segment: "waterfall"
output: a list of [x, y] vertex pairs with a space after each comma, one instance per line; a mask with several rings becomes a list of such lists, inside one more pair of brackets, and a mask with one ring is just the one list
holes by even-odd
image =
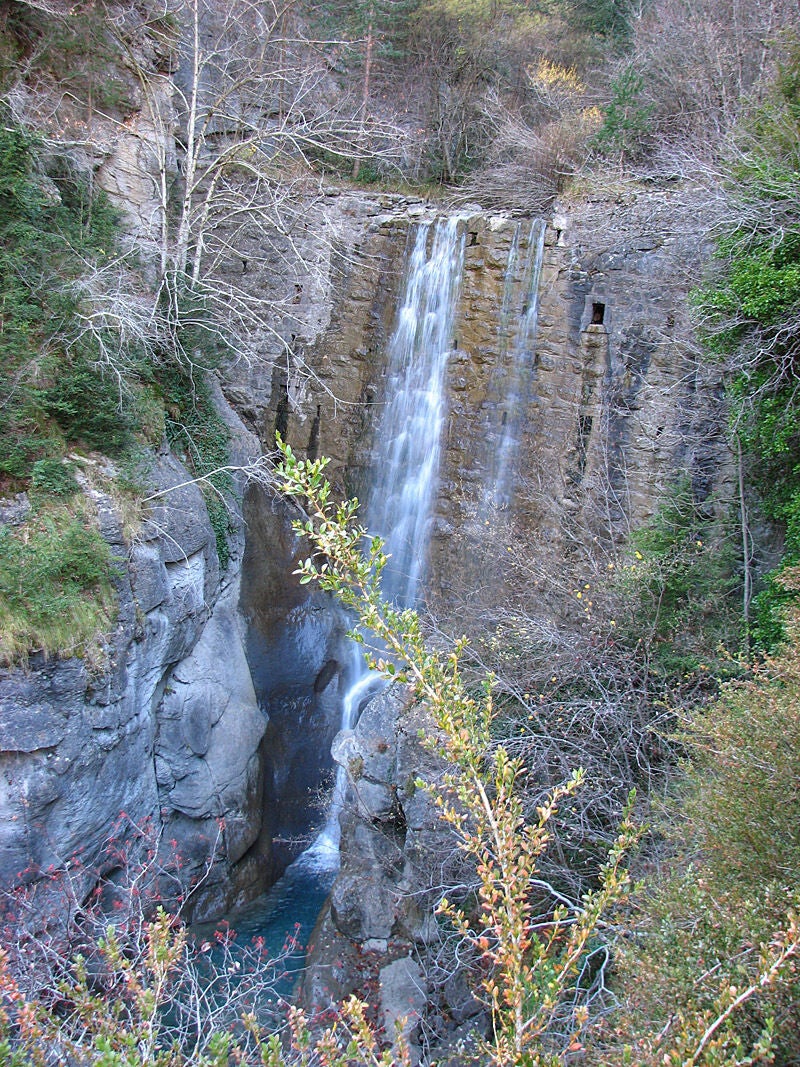
[[[392, 334], [388, 343], [383, 404], [375, 431], [370, 489], [363, 517], [368, 530], [383, 537], [390, 560], [384, 572], [384, 594], [401, 608], [416, 606], [425, 574], [429, 534], [437, 493], [448, 357], [451, 351], [465, 255], [466, 229], [458, 217], [421, 223], [410, 236], [406, 270]], [[488, 463], [486, 506], [507, 502], [535, 366], [534, 353], [538, 313], [537, 295], [544, 243], [544, 224], [536, 221], [527, 233], [520, 224], [513, 234], [507, 260], [498, 325], [496, 370], [490, 385], [491, 412], [506, 412], [506, 418], [486, 438], [495, 452]], [[347, 787], [346, 771], [339, 767], [326, 824], [312, 845], [298, 857], [271, 891], [248, 908], [242, 920], [247, 931], [253, 915], [254, 933], [284, 936], [299, 903], [304, 909], [304, 930], [310, 932], [316, 909], [329, 891], [339, 864], [339, 817]], [[383, 684], [379, 676], [366, 670], [361, 646], [352, 642], [350, 663], [345, 664], [340, 729], [352, 729], [363, 706]]]
[[[384, 403], [373, 450], [371, 487], [366, 512], [366, 524], [370, 534], [382, 537], [389, 562], [383, 573], [383, 594], [401, 608], [415, 606], [420, 584], [424, 577], [430, 526], [436, 495], [444, 415], [447, 360], [453, 346], [454, 327], [464, 260], [465, 235], [457, 217], [419, 224], [408, 265], [403, 292], [389, 346]], [[381, 679], [366, 668], [361, 647], [353, 642], [349, 673], [351, 678], [342, 703], [341, 729], [352, 729], [365, 702], [381, 685]], [[339, 816], [346, 789], [346, 772], [338, 768], [328, 819], [321, 834], [304, 856], [322, 865], [338, 864]]]
[[372, 487], [366, 514], [369, 533], [383, 537], [390, 560], [384, 575], [384, 595], [402, 607], [414, 607], [425, 567], [430, 526], [439, 470], [447, 361], [453, 346], [454, 325], [464, 258], [464, 234], [459, 235], [459, 218], [455, 217], [419, 226], [409, 264], [405, 290], [390, 343], [384, 408], [373, 453]]
[[[538, 291], [541, 274], [546, 226], [545, 221], [536, 219], [531, 223], [522, 270], [518, 271], [520, 256], [520, 224], [515, 230], [507, 262], [499, 328], [499, 352], [493, 386], [494, 399], [501, 416], [496, 448], [489, 461], [489, 474], [485, 487], [485, 501], [494, 508], [508, 509], [512, 499], [512, 474], [519, 446], [535, 370], [535, 349], [538, 324]], [[511, 326], [514, 316], [517, 324]]]

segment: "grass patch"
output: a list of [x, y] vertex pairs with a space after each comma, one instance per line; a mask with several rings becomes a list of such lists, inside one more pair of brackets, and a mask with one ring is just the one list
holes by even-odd
[[114, 616], [115, 600], [111, 578], [113, 562], [109, 546], [76, 507], [52, 504], [39, 510], [24, 524], [14, 528], [0, 525], [0, 664], [26, 663], [30, 652], [42, 652], [46, 655], [80, 655], [94, 639], [108, 630]]

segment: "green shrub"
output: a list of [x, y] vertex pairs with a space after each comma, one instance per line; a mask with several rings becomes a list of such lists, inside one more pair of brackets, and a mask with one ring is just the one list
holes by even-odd
[[3, 18], [0, 28], [0, 88], [4, 89], [21, 78], [21, 59], [35, 55], [35, 75], [39, 81], [57, 83], [68, 115], [89, 111], [96, 107], [106, 111], [112, 108], [129, 112], [133, 106], [129, 80], [121, 75], [121, 50], [119, 39], [110, 29], [103, 6], [91, 4], [71, 8], [68, 14], [15, 0], [4, 5]]
[[611, 98], [604, 111], [603, 124], [594, 138], [594, 144], [600, 151], [619, 155], [621, 165], [628, 159], [641, 154], [650, 126], [650, 118], [655, 106], [642, 102], [644, 77], [631, 67], [627, 67], [611, 84]]
[[223, 469], [229, 462], [229, 435], [227, 427], [216, 409], [209, 389], [200, 370], [196, 370], [191, 374], [176, 364], [170, 364], [158, 369], [158, 383], [164, 403], [166, 436], [172, 450], [182, 460], [193, 475], [204, 480], [202, 487], [210, 520], [215, 533], [217, 551], [221, 567], [226, 567], [231, 556], [227, 538], [230, 530], [229, 512], [225, 497], [233, 490], [232, 476]]
[[627, 617], [620, 629], [621, 636], [645, 646], [654, 668], [664, 674], [679, 677], [688, 672], [713, 668], [718, 673], [727, 673], [732, 665], [728, 654], [737, 652], [740, 639], [740, 582], [732, 532], [712, 511], [709, 500], [701, 505], [695, 500], [689, 478], [680, 478], [662, 500], [655, 516], [631, 537], [629, 559], [619, 581]]
[[31, 477], [31, 488], [42, 495], [68, 497], [78, 491], [79, 487], [73, 475], [74, 465], [64, 463], [58, 459], [43, 459], [38, 461], [33, 465]]
[[774, 582], [783, 569], [800, 561], [800, 413], [797, 390], [798, 362], [797, 313], [800, 305], [800, 225], [796, 208], [800, 193], [800, 111], [797, 104], [797, 86], [800, 82], [800, 44], [789, 40], [787, 61], [780, 67], [770, 96], [741, 123], [738, 140], [728, 168], [733, 221], [718, 236], [714, 277], [693, 298], [707, 349], [726, 361], [732, 430], [744, 455], [744, 471], [749, 487], [756, 491], [763, 513], [786, 532], [785, 554], [778, 569], [766, 576], [764, 589], [756, 599], [753, 638], [764, 651], [775, 647], [784, 635], [782, 620], [784, 606], [793, 596]]
[[40, 512], [22, 527], [14, 528], [0, 525], [0, 663], [24, 662], [31, 651], [42, 651], [46, 654], [79, 654], [94, 637], [107, 630], [113, 615], [112, 561], [108, 544], [77, 515], [60, 505]]
[[626, 0], [574, 0], [568, 11], [577, 28], [585, 33], [597, 35], [610, 40], [621, 47], [629, 45], [632, 34], [633, 6]]
[[79, 442], [111, 456], [118, 455], [132, 442], [132, 429], [118, 382], [91, 365], [87, 359], [79, 357], [71, 360], [63, 358], [53, 370], [52, 382], [38, 393], [42, 411], [56, 421], [67, 440]]
[[721, 982], [738, 991], [757, 986], [739, 1013], [725, 1022], [728, 1046], [750, 1048], [774, 1021], [775, 1063], [797, 1063], [800, 1056], [800, 978], [788, 964], [782, 982], [761, 980], [764, 956], [781, 943], [776, 931], [787, 928], [787, 913], [800, 908], [800, 615], [795, 608], [789, 624], [790, 640], [779, 656], [756, 671], [751, 678], [725, 684], [718, 700], [693, 720], [685, 738], [691, 755], [680, 790], [672, 804], [665, 827], [672, 844], [672, 855], [639, 901], [640, 919], [636, 936], [621, 946], [624, 999], [623, 1028], [628, 1034], [696, 1032], [695, 1022], [716, 1011]]
[[63, 450], [63, 438], [117, 453], [128, 441], [129, 427], [119, 386], [93, 366], [97, 355], [88, 344], [76, 345], [74, 322], [78, 296], [67, 286], [78, 279], [93, 260], [105, 260], [113, 249], [117, 227], [116, 215], [104, 197], [90, 195], [85, 181], [62, 159], [48, 159], [46, 173], [37, 139], [2, 112], [0, 126], [0, 305], [3, 321], [0, 350], [0, 480], [24, 484], [31, 476], [33, 463]]

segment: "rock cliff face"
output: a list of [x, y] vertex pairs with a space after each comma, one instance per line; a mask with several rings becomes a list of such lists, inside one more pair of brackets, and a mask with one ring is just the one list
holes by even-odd
[[[72, 866], [71, 890], [77, 901], [93, 887], [93, 864], [113, 837], [119, 851], [130, 848], [134, 862], [155, 846], [160, 866], [181, 862], [187, 884], [203, 876], [193, 902], [196, 913], [216, 914], [237, 895], [264, 884], [259, 839], [262, 823], [259, 742], [266, 728], [266, 714], [259, 708], [247, 668], [238, 603], [243, 530], [240, 525], [234, 544], [234, 561], [226, 575], [219, 572], [214, 536], [199, 488], [184, 484], [153, 503], [131, 544], [125, 540], [112, 501], [91, 489], [100, 527], [119, 560], [117, 588], [120, 609], [100, 666], [77, 659], [45, 661], [33, 656], [29, 668], [0, 670], [2, 796], [0, 800], [0, 872], [4, 885], [36, 880], [42, 872]], [[150, 477], [155, 490], [188, 482], [187, 472], [171, 455], [154, 456]]]
[[[441, 475], [432, 534], [427, 601], [445, 616], [471, 611], [489, 619], [509, 573], [506, 552], [512, 544], [533, 579], [523, 591], [530, 612], [578, 622], [566, 574], [603, 566], [631, 531], [654, 513], [671, 480], [688, 475], [700, 500], [724, 488], [731, 475], [719, 378], [698, 359], [686, 315], [686, 294], [701, 257], [691, 206], [683, 206], [683, 190], [643, 189], [612, 201], [564, 205], [544, 230], [536, 339], [520, 353], [526, 363], [518, 373], [498, 376], [498, 365], [513, 346], [514, 322], [527, 314], [524, 274], [538, 230], [529, 222], [465, 212], [466, 260], [449, 367], [448, 410]], [[436, 777], [441, 769], [417, 741], [417, 727], [429, 727], [422, 710], [386, 694], [367, 707], [355, 729], [336, 737], [333, 756], [348, 772], [350, 787], [342, 819], [342, 870], [315, 933], [303, 999], [314, 1010], [355, 989], [372, 995], [388, 1023], [404, 1012], [415, 1040], [434, 999], [455, 1028], [451, 1034], [427, 1034], [426, 1040], [450, 1040], [478, 1009], [469, 992], [447, 973], [447, 952], [431, 919], [437, 888], [458, 881], [452, 843], [415, 779]], [[272, 400], [261, 422], [277, 424], [299, 453], [331, 455], [333, 481], [339, 490], [367, 495], [377, 446], [375, 414], [383, 401], [386, 344], [403, 267], [396, 248], [408, 244], [417, 219], [431, 217], [429, 207], [417, 205], [400, 217], [379, 213], [369, 219], [361, 250], [367, 269], [341, 273], [328, 330], [304, 354], [314, 373], [306, 393], [281, 408]], [[509, 422], [517, 422], [510, 458], [515, 494], [491, 493]]]
[[[344, 624], [325, 599], [299, 588], [290, 574], [301, 548], [290, 531], [288, 511], [261, 490], [249, 489], [230, 568], [220, 577], [202, 496], [191, 486], [174, 492], [153, 508], [133, 545], [125, 545], [111, 504], [97, 497], [101, 527], [127, 565], [119, 579], [120, 611], [105, 667], [93, 673], [83, 661], [33, 662], [31, 672], [3, 671], [0, 680], [3, 727], [0, 869], [6, 881], [100, 847], [120, 811], [136, 822], [146, 819], [185, 856], [190, 874], [205, 877], [193, 898], [196, 915], [212, 915], [265, 883], [295, 854], [316, 813], [307, 795], [325, 776], [341, 698]], [[486, 612], [506, 575], [506, 543], [523, 546], [528, 570], [539, 578], [535, 610], [552, 615], [570, 613], [552, 578], [563, 567], [599, 558], [653, 511], [668, 479], [685, 470], [702, 496], [723, 481], [727, 467], [718, 383], [695, 358], [684, 319], [686, 276], [698, 255], [691, 211], [679, 205], [680, 190], [649, 188], [616, 200], [564, 205], [544, 230], [536, 340], [524, 350], [522, 371], [498, 376], [498, 353], [509, 353], [517, 320], [527, 314], [525, 272], [540, 230], [508, 217], [462, 211], [466, 258], [449, 367], [447, 424], [432, 539], [428, 601], [445, 615], [469, 604]], [[236, 453], [243, 461], [270, 449], [278, 428], [301, 456], [329, 455], [336, 491], [368, 495], [385, 382], [386, 352], [409, 245], [419, 221], [435, 216], [434, 206], [401, 197], [330, 193], [318, 200], [301, 239], [310, 267], [296, 270], [293, 307], [254, 348], [257, 358], [222, 369], [219, 400], [234, 430]], [[424, 919], [403, 913], [408, 870], [423, 821], [403, 779], [380, 768], [391, 754], [355, 752], [346, 759], [365, 762], [358, 800], [381, 826], [380, 841], [366, 831], [362, 812], [343, 834], [350, 878], [334, 892], [330, 922], [360, 945], [424, 936]], [[488, 492], [508, 422], [516, 427], [511, 456], [514, 498]], [[377, 869], [393, 871], [373, 915], [370, 895], [350, 891]], [[157, 486], [186, 481], [175, 459], [160, 456], [153, 471]], [[250, 280], [259, 289], [270, 287], [266, 273]]]
[[354, 729], [340, 733], [334, 743], [334, 757], [348, 774], [348, 801], [342, 814], [341, 869], [312, 939], [308, 968], [301, 993], [304, 1004], [312, 1011], [319, 1011], [354, 991], [370, 997], [388, 1034], [394, 1033], [394, 1021], [405, 1016], [407, 1035], [416, 1041], [419, 1025], [436, 997], [447, 999], [447, 1013], [464, 1018], [475, 1013], [474, 1001], [456, 979], [429, 989], [432, 968], [425, 975], [419, 961], [421, 951], [432, 959], [438, 951], [444, 973], [447, 950], [432, 912], [444, 885], [458, 882], [459, 856], [448, 827], [438, 818], [434, 802], [426, 790], [417, 786], [420, 778], [433, 784], [442, 773], [442, 760], [419, 743], [419, 729], [431, 729], [425, 710], [414, 703], [402, 689], [392, 688], [379, 695], [365, 709]]
[[261, 744], [264, 831], [271, 843], [270, 863], [265, 873], [271, 883], [309, 842], [312, 829], [323, 821], [332, 771], [331, 743], [340, 726], [346, 621], [327, 595], [299, 586], [292, 574], [303, 553], [300, 543], [291, 530], [288, 511], [260, 488], [251, 487], [246, 497], [244, 514], [248, 533], [244, 557], [239, 608], [245, 627], [248, 670], [260, 705], [270, 717]]
[[[465, 211], [466, 259], [449, 366], [448, 413], [431, 549], [428, 601], [445, 613], [483, 586], [489, 598], [502, 586], [507, 538], [523, 547], [532, 571], [541, 575], [540, 608], [545, 615], [570, 611], [546, 579], [572, 558], [600, 558], [654, 512], [669, 482], [681, 473], [690, 477], [700, 499], [725, 482], [731, 464], [724, 438], [720, 377], [700, 362], [686, 318], [686, 297], [701, 258], [691, 197], [686, 190], [642, 188], [616, 198], [564, 205], [546, 227], [539, 285], [538, 331], [522, 356], [527, 362], [514, 382], [498, 373], [498, 362], [528, 304], [521, 276], [533, 237], [529, 221]], [[435, 214], [429, 205], [385, 197], [378, 205], [344, 199], [338, 211], [362, 230], [360, 240], [338, 248], [327, 328], [287, 357], [269, 395], [262, 391], [250, 415], [267, 448], [274, 428], [281, 430], [299, 454], [331, 456], [331, 478], [338, 490], [367, 498], [376, 448], [377, 415], [385, 398], [386, 349], [408, 244], [417, 222]], [[516, 422], [512, 461], [513, 496], [494, 501], [489, 490], [508, 421]], [[517, 287], [509, 305], [509, 263]]]

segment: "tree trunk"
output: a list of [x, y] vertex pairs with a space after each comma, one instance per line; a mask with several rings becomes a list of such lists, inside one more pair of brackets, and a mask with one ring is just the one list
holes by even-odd
[[367, 28], [364, 74], [362, 85], [362, 96], [358, 136], [359, 142], [356, 146], [356, 152], [354, 156], [352, 177], [354, 181], [358, 178], [362, 158], [358, 150], [365, 126], [370, 89], [371, 69], [374, 44], [373, 23], [371, 19]]

